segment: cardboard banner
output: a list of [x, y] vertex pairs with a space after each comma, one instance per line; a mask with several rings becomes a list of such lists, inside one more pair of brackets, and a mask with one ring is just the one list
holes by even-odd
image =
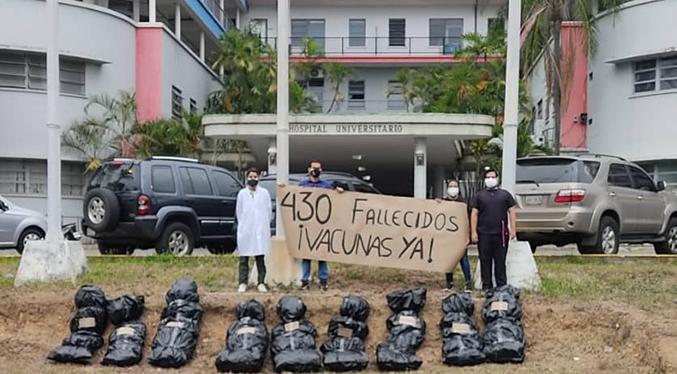
[[464, 255], [469, 235], [469, 228], [466, 204], [381, 195], [360, 193], [347, 191], [341, 194], [333, 190], [290, 186], [277, 187], [277, 194], [280, 204], [278, 212], [282, 217], [288, 251], [294, 257], [364, 265], [429, 271], [450, 272]]

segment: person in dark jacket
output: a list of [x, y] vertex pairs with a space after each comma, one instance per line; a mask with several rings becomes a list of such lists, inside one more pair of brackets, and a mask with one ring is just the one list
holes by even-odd
[[[444, 200], [436, 199], [439, 204], [444, 201], [466, 203], [465, 199], [460, 194], [459, 184], [457, 180], [453, 179], [448, 182], [447, 196]], [[471, 292], [471, 271], [467, 251], [467, 247], [464, 255], [460, 262], [465, 280], [465, 285], [464, 292]], [[446, 287], [445, 291], [449, 291], [453, 289], [453, 269], [452, 272], [446, 273]], [[468, 215], [470, 218], [470, 208], [468, 205]]]
[[[299, 187], [323, 188], [330, 189], [334, 189], [333, 184], [320, 178], [322, 171], [322, 164], [318, 161], [312, 161], [308, 167], [309, 177], [303, 180], [299, 183]], [[326, 261], [318, 261], [318, 277], [320, 280], [320, 288], [325, 291], [328, 289], [328, 279], [329, 273]], [[310, 286], [309, 280], [311, 272], [311, 260], [307, 259], [302, 259], [302, 265], [303, 273], [301, 290], [308, 290]], [[340, 193], [341, 193], [345, 190], [339, 187], [335, 190]]]
[[[485, 184], [486, 188], [478, 193], [472, 204], [471, 225], [472, 241], [477, 243], [481, 264], [481, 275], [483, 292], [493, 288], [492, 273], [492, 266], [495, 272], [496, 287], [507, 284], [506, 267], [506, 258], [509, 241], [516, 237], [516, 224], [515, 201], [513, 197], [509, 192], [499, 188], [498, 173], [494, 170], [486, 170], [485, 175]], [[508, 227], [508, 216], [510, 223]]]

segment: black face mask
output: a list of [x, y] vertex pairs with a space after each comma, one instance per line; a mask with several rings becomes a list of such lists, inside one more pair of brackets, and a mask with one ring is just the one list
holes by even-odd
[[311, 176], [316, 178], [320, 176], [321, 174], [321, 170], [318, 168], [313, 168], [310, 172], [310, 174]]
[[253, 187], [257, 186], [258, 182], [258, 179], [248, 179], [247, 182], [248, 185]]

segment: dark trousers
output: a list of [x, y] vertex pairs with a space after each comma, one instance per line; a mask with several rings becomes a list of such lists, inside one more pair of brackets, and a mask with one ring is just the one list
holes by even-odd
[[506, 269], [506, 256], [508, 248], [509, 236], [500, 234], [494, 235], [480, 234], [478, 238], [478, 248], [481, 266], [482, 289], [488, 290], [493, 288], [492, 273], [492, 265], [495, 272], [496, 286], [498, 287], [507, 284]]
[[[240, 256], [239, 263], [239, 284], [248, 284], [249, 268], [249, 260], [250, 256]], [[262, 284], [265, 282], [266, 270], [264, 259], [264, 255], [257, 255], [259, 256], [254, 256], [257, 268], [258, 284]]]

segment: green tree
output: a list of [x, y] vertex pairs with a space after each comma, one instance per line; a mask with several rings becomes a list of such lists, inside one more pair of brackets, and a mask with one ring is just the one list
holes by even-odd
[[522, 5], [523, 24], [529, 26], [527, 35], [521, 50], [521, 59], [523, 68], [525, 72], [533, 66], [542, 54], [544, 59], [548, 92], [553, 101], [555, 134], [554, 135], [554, 154], [560, 154], [561, 108], [566, 105], [575, 59], [571, 58], [562, 60], [561, 32], [562, 22], [577, 21], [583, 24], [586, 34], [586, 44], [583, 48], [587, 55], [593, 55], [596, 48], [596, 21], [594, 6], [616, 12], [626, 0], [523, 0]]
[[87, 162], [86, 171], [95, 170], [104, 159], [112, 157], [132, 157], [134, 153], [134, 140], [132, 129], [137, 123], [137, 106], [135, 92], [120, 91], [116, 97], [105, 95], [96, 95], [91, 97], [84, 109], [85, 119], [81, 121], [77, 121], [62, 134], [62, 144], [80, 154]]
[[159, 119], [134, 126], [132, 133], [140, 139], [136, 144], [136, 154], [142, 157], [161, 156], [177, 156], [201, 158], [204, 135], [201, 123], [201, 115], [190, 113], [184, 110], [183, 115], [183, 121], [179, 121], [175, 119]]
[[341, 93], [340, 89], [345, 79], [353, 73], [354, 69], [351, 68], [343, 64], [336, 62], [328, 62], [324, 64], [324, 69], [326, 78], [330, 83], [332, 87], [332, 101], [327, 111], [328, 114], [333, 110], [335, 106], [338, 108], [339, 103], [343, 101], [344, 97]]

